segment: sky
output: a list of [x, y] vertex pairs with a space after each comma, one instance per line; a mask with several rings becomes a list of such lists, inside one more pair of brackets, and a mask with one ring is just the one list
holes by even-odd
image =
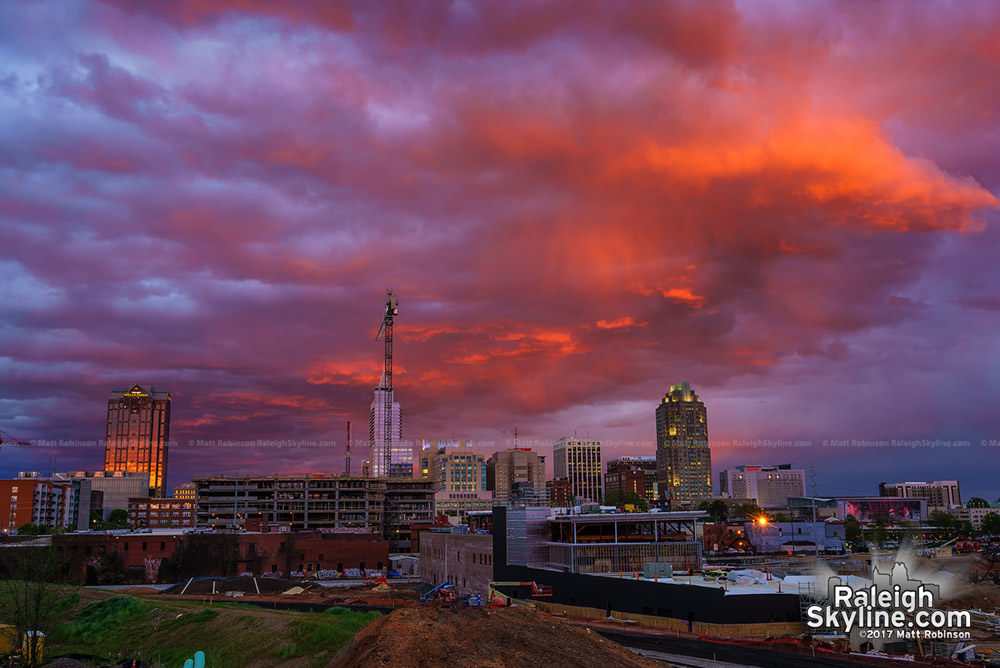
[[[653, 453], [655, 407], [673, 383], [688, 381], [707, 405], [714, 466], [790, 463], [815, 470], [817, 494], [876, 494], [878, 481], [960, 479], [964, 496], [1000, 497], [1000, 262], [1000, 86], [1000, 5], [990, 2], [614, 2], [607, 0], [382, 2], [231, 0], [24, 1], [0, 7], [0, 430], [43, 446], [0, 450], [0, 476], [31, 470], [100, 468], [108, 392], [137, 383], [171, 390], [170, 485], [209, 473], [342, 471], [347, 419], [366, 441], [368, 409], [383, 359], [375, 337], [388, 287], [399, 295], [394, 382], [406, 439], [473, 439], [486, 454], [508, 446], [516, 426], [520, 444], [548, 453], [552, 442], [571, 433], [605, 440], [604, 457]], [[208, 447], [218, 441], [302, 441], [307, 447]], [[837, 445], [844, 441], [906, 441], [905, 446]]]

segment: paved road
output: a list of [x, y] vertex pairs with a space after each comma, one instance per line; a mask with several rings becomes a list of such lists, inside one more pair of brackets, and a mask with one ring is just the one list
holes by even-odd
[[[630, 648], [673, 655], [680, 661], [684, 661], [684, 657], [693, 657], [746, 666], [764, 668], [857, 668], [862, 664], [829, 657], [815, 657], [778, 650], [707, 642], [695, 639], [627, 633], [598, 628], [594, 630], [610, 640]], [[897, 666], [904, 665], [897, 662], [886, 661], [885, 666]], [[698, 665], [695, 661], [689, 665]]]

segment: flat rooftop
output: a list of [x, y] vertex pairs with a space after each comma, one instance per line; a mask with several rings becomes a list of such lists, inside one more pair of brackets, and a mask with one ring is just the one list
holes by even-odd
[[549, 520], [553, 522], [597, 524], [607, 524], [625, 522], [687, 521], [694, 521], [708, 517], [708, 513], [700, 511], [678, 511], [680, 512], [613, 513], [562, 515], [550, 516]]

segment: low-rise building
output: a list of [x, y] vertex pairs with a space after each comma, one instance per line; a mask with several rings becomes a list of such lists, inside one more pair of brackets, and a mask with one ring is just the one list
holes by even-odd
[[546, 489], [548, 493], [549, 500], [552, 507], [569, 507], [574, 505], [575, 501], [573, 494], [572, 485], [568, 478], [546, 480]]
[[171, 496], [176, 499], [181, 499], [194, 501], [196, 498], [196, 488], [193, 482], [183, 483], [173, 488]]
[[[607, 462], [605, 481], [605, 492], [607, 496], [624, 491], [636, 491], [651, 504], [655, 504], [658, 500], [658, 486], [656, 478], [656, 456], [624, 456]], [[640, 486], [634, 473], [626, 476], [626, 472], [631, 472], [637, 470], [643, 472], [643, 481]]]
[[983, 519], [987, 514], [992, 513], [1000, 515], [1000, 503], [995, 506], [980, 508], [956, 508], [951, 510], [951, 514], [955, 517], [957, 521], [964, 522], [969, 521], [977, 531], [981, 529]]
[[800, 469], [793, 469], [791, 463], [774, 466], [751, 466], [743, 465], [719, 472], [720, 486], [720, 493], [736, 498], [748, 498], [754, 500], [760, 508], [781, 508], [787, 505], [789, 497], [798, 497], [805, 496], [805, 471]]
[[97, 511], [105, 521], [114, 510], [122, 510], [127, 512], [130, 498], [149, 496], [150, 476], [149, 472], [103, 471], [71, 471], [57, 474], [57, 478], [72, 481], [76, 496], [79, 502], [74, 524], [76, 530], [84, 530], [90, 527], [90, 511]]
[[910, 499], [915, 498], [926, 499], [928, 510], [945, 510], [962, 507], [959, 484], [957, 480], [946, 480], [944, 481], [879, 483], [879, 496], [884, 497], [890, 497]]
[[31, 524], [57, 528], [71, 528], [76, 498], [72, 483], [58, 478], [43, 478], [39, 474], [26, 472], [14, 479], [0, 480], [0, 534], [16, 534], [21, 526]]
[[452, 584], [458, 594], [479, 595], [486, 597], [489, 584], [493, 579], [493, 539], [491, 535], [431, 531], [423, 533], [421, 541], [419, 572], [421, 581], [434, 585], [448, 582]]
[[392, 553], [408, 553], [418, 549], [411, 537], [412, 526], [432, 525], [434, 520], [434, 493], [429, 481], [409, 478], [360, 478], [335, 475], [313, 474], [308, 476], [293, 475], [196, 478], [197, 498], [196, 526], [218, 528], [243, 527], [248, 516], [263, 515], [272, 530], [339, 529], [359, 529], [376, 532], [389, 542]]
[[[597, 574], [604, 573], [641, 572], [645, 563], [669, 563], [675, 571], [701, 568], [702, 546], [697, 534], [696, 523], [707, 515], [700, 512], [587, 514], [544, 517], [531, 517], [530, 511], [522, 517], [512, 511], [507, 512], [508, 559], [511, 564], [538, 565], [564, 572]], [[538, 552], [540, 530], [547, 533], [543, 551]], [[526, 549], [521, 549], [515, 544], [523, 533]], [[547, 563], [540, 562], [539, 554], [547, 555]]]
[[193, 528], [195, 524], [195, 501], [190, 499], [141, 497], [129, 499], [128, 526], [135, 528]]
[[83, 583], [97, 574], [114, 573], [130, 583], [203, 576], [237, 576], [241, 574], [274, 575], [314, 574], [321, 571], [337, 571], [353, 578], [384, 574], [389, 562], [388, 543], [374, 533], [343, 531], [265, 533], [202, 532], [174, 529], [129, 532], [68, 534], [53, 537], [52, 542], [65, 558], [71, 580]]
[[748, 520], [745, 524], [745, 534], [752, 546], [753, 551], [760, 553], [793, 553], [798, 552], [813, 553], [817, 550], [829, 553], [843, 553], [846, 546], [846, 538], [844, 524], [840, 520], [786, 522], [782, 521], [770, 521], [764, 524]]
[[436, 516], [446, 515], [451, 524], [466, 524], [466, 516], [470, 511], [488, 510], [492, 508], [492, 493], [485, 490], [479, 491], [437, 491], [434, 496]]
[[923, 523], [928, 519], [927, 500], [923, 498], [863, 497], [843, 497], [837, 499], [837, 518], [844, 521], [848, 516], [853, 516], [860, 522], [868, 524], [881, 519], [894, 524], [903, 523]]

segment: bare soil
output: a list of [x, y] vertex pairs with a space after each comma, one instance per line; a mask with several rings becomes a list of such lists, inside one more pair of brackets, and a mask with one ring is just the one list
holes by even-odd
[[525, 607], [497, 608], [470, 607], [457, 609], [424, 606], [400, 609], [365, 626], [337, 655], [328, 668], [381, 668], [385, 666], [423, 668], [446, 666], [458, 668], [520, 668], [530, 666], [553, 668], [662, 668], [662, 664], [638, 655], [588, 629], [575, 628], [550, 616]]

